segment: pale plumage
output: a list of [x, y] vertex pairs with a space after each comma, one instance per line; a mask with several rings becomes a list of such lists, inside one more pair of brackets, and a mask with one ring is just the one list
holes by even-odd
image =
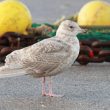
[[[33, 45], [13, 52], [7, 56], [5, 62], [6, 60], [5, 66], [1, 67], [0, 70], [0, 77], [6, 77], [17, 76], [27, 74], [32, 75], [35, 77], [43, 77], [52, 76], [60, 73], [71, 66], [77, 57], [79, 53], [79, 42], [76, 36], [81, 30], [79, 26], [74, 22], [67, 20], [60, 24], [56, 37], [46, 39], [39, 42]], [[46, 95], [45, 91], [43, 91], [43, 94]], [[50, 96], [54, 96], [52, 94], [52, 92]]]

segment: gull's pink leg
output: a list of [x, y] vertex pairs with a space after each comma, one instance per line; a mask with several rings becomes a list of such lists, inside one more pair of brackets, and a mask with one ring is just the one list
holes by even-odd
[[45, 96], [46, 96], [46, 91], [45, 88], [46, 90], [45, 86], [45, 81], [46, 83], [45, 79], [46, 80], [44, 76], [42, 79], [42, 95]]
[[47, 95], [53, 97], [62, 97], [64, 95], [58, 95], [53, 93], [52, 88], [52, 80], [50, 76], [49, 78], [49, 93], [45, 95]]

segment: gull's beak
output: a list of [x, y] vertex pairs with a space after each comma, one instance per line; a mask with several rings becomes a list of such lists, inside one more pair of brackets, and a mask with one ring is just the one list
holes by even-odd
[[80, 29], [80, 33], [85, 33], [89, 30], [86, 29]]

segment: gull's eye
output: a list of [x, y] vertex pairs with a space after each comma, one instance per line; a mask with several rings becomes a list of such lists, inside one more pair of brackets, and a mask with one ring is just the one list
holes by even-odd
[[75, 28], [71, 25], [71, 26], [68, 27], [72, 29], [73, 29]]

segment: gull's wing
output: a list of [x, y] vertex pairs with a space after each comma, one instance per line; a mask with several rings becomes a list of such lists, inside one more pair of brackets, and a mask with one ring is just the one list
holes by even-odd
[[70, 54], [71, 49], [70, 46], [62, 41], [52, 38], [48, 39], [46, 39], [33, 45], [20, 50], [16, 50], [18, 51], [13, 52], [9, 55], [6, 58], [6, 65], [9, 65], [12, 69], [16, 65], [15, 69], [16, 68], [22, 68], [26, 69], [29, 73], [35, 73], [39, 76], [41, 76], [46, 73], [48, 73], [52, 71], [62, 64], [64, 60], [68, 58]]

